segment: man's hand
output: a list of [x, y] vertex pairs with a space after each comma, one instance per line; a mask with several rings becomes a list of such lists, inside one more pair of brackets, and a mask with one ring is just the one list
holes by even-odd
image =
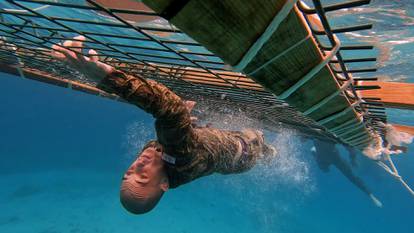
[[[85, 36], [76, 36], [73, 41], [70, 40], [64, 41], [63, 45], [53, 45], [51, 55], [55, 58], [61, 60], [65, 62], [70, 66], [86, 76], [87, 79], [92, 81], [99, 82], [110, 73], [115, 69], [113, 67], [103, 63], [98, 60], [97, 52], [94, 50], [89, 50], [89, 57], [85, 57], [82, 53], [83, 45], [83, 41], [85, 41]], [[66, 48], [71, 48], [72, 51]]]
[[[196, 102], [194, 101], [190, 101], [186, 100], [188, 101], [184, 101], [186, 107], [189, 113], [191, 114], [192, 109], [193, 109], [196, 104]], [[191, 116], [191, 123], [194, 124], [195, 124], [195, 123], [198, 119], [197, 117]]]

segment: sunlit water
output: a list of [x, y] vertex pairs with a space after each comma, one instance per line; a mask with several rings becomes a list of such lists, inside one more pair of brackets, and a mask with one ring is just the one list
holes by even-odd
[[[383, 204], [384, 208], [377, 208], [364, 193], [357, 189], [333, 166], [328, 173], [321, 172], [310, 153], [312, 143], [297, 136], [290, 130], [284, 130], [276, 134], [267, 132], [268, 141], [278, 149], [278, 156], [267, 164], [260, 164], [247, 173], [235, 175], [214, 175], [202, 178], [167, 193], [155, 210], [143, 216], [133, 216], [124, 211], [117, 200], [121, 175], [147, 140], [154, 138], [153, 119], [137, 108], [124, 104], [27, 80], [14, 78], [0, 73], [0, 175], [0, 232], [68, 233], [87, 232], [173, 232], [183, 233], [222, 232], [344, 232], [411, 232], [413, 228], [414, 198], [395, 180], [360, 154], [357, 159], [358, 166], [352, 170], [361, 177]], [[381, 79], [412, 82], [413, 29], [409, 26], [413, 24], [414, 7], [411, 1], [377, 1], [374, 6], [365, 8], [368, 14], [362, 16], [353, 11], [355, 19], [374, 21], [379, 25], [374, 31], [379, 36], [376, 43], [384, 47], [375, 52], [382, 56], [379, 64]], [[410, 145], [409, 153], [395, 158], [401, 174], [414, 186], [414, 146]], [[222, 116], [211, 116], [210, 121], [217, 127], [228, 128], [255, 127], [240, 114], [233, 114], [220, 121]], [[409, 111], [393, 110], [389, 112], [391, 122], [412, 125], [413, 114]], [[348, 36], [364, 38], [365, 33], [356, 33]], [[344, 160], [349, 161], [347, 153], [340, 148]], [[347, 22], [337, 17], [339, 23]]]

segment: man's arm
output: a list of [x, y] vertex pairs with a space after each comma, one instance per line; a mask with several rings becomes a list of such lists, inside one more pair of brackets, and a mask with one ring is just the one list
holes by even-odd
[[[52, 56], [67, 63], [73, 68], [84, 74], [87, 79], [98, 82], [98, 87], [108, 92], [116, 94], [130, 103], [134, 104], [151, 114], [157, 119], [156, 124], [158, 139], [162, 145], [176, 147], [183, 143], [187, 138], [192, 136], [192, 131], [190, 114], [185, 102], [165, 86], [152, 80], [146, 80], [142, 77], [126, 75], [125, 73], [116, 70], [112, 67], [99, 61], [96, 53], [93, 49], [89, 51], [89, 57], [85, 57], [82, 53], [83, 43], [86, 39], [82, 36], [78, 36], [71, 40], [66, 41], [62, 44], [52, 46]], [[66, 48], [72, 48], [71, 50]]]
[[114, 70], [101, 80], [97, 87], [108, 92], [117, 94], [128, 102], [137, 106], [156, 117], [156, 127], [158, 139], [160, 143], [166, 146], [177, 146], [186, 140], [188, 136], [192, 136], [192, 131], [190, 114], [184, 101], [167, 87], [153, 80], [147, 80], [141, 77], [128, 75], [120, 71]]

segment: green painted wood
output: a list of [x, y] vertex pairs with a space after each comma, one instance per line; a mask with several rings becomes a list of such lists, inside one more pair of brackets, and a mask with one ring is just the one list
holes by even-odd
[[[189, 35], [216, 55], [220, 57], [230, 65], [234, 65], [238, 63], [240, 59], [261, 34], [264, 32], [268, 25], [284, 4], [285, 0], [257, 0], [253, 1], [237, 0], [190, 0], [177, 15], [169, 21]], [[157, 13], [161, 13], [169, 4], [173, 4], [174, 0], [144, 0], [143, 2]]]
[[350, 112], [340, 117], [325, 124], [324, 125], [325, 127], [329, 129], [346, 122], [352, 119], [355, 119], [355, 114], [354, 112]]
[[[236, 65], [256, 40], [265, 30], [274, 17], [283, 6], [287, 0], [258, 0], [254, 1], [232, 0], [190, 0], [170, 22], [222, 59], [227, 64]], [[296, 83], [323, 60], [321, 53], [311, 37], [307, 26], [298, 11], [294, 9], [288, 15], [273, 34], [243, 71], [246, 75], [252, 73], [250, 77], [275, 95], [279, 95]], [[332, 75], [329, 67], [325, 66], [311, 79], [285, 100], [292, 106], [303, 112], [339, 89], [339, 85]], [[317, 121], [341, 111], [349, 106], [347, 99], [342, 95], [338, 95], [317, 110], [311, 113], [309, 117]], [[174, 4], [174, 0], [144, 0], [142, 1], [159, 14], [169, 5]], [[325, 124], [328, 130], [357, 117], [356, 112], [352, 111]], [[271, 60], [280, 53], [285, 53], [277, 59]], [[355, 134], [360, 133], [367, 130], [356, 130]], [[256, 71], [265, 64], [268, 64], [258, 71]]]

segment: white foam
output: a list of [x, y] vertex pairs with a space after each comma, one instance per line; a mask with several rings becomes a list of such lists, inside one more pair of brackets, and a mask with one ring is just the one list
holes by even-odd
[[248, 214], [254, 216], [255, 221], [259, 222], [257, 231], [264, 232], [277, 232], [275, 226], [279, 226], [281, 219], [287, 215], [291, 215], [299, 210], [304, 202], [308, 200], [316, 191], [316, 183], [311, 170], [309, 161], [305, 159], [310, 157], [302, 155], [303, 150], [302, 145], [304, 144], [296, 134], [296, 132], [289, 129], [282, 129], [281, 132], [275, 133], [266, 138], [267, 142], [277, 149], [277, 156], [269, 161], [259, 163], [254, 168], [247, 172], [242, 174], [227, 176], [218, 176], [219, 182], [224, 182], [224, 186], [230, 197], [234, 199], [236, 204], [244, 206], [246, 212], [243, 214]]
[[[401, 40], [392, 40], [384, 41], [387, 43], [393, 45], [401, 45], [405, 44], [412, 43], [414, 42], [414, 37], [409, 37], [407, 38], [407, 37]], [[400, 34], [399, 36], [401, 36]]]
[[370, 35], [363, 35], [359, 33], [353, 32], [346, 32], [345, 34], [349, 36], [351, 36], [357, 38], [372, 38], [372, 36]]
[[130, 159], [136, 156], [137, 154], [149, 140], [154, 139], [154, 131], [153, 127], [140, 121], [139, 121], [131, 123], [127, 126], [126, 133], [124, 136], [122, 147], [126, 150], [125, 158], [129, 160]]
[[302, 144], [298, 136], [296, 136], [294, 131], [287, 129], [280, 132], [274, 140], [266, 142], [268, 143], [277, 149], [277, 156], [264, 164], [259, 165], [256, 173], [252, 174], [257, 182], [261, 182], [264, 185], [269, 184], [274, 187], [275, 185], [293, 188], [303, 194], [311, 193], [315, 187], [311, 174], [308, 161], [301, 157], [302, 148], [301, 147]]
[[401, 132], [397, 130], [389, 124], [386, 124], [385, 127], [387, 131], [386, 138], [386, 139], [389, 144], [390, 145], [385, 148], [384, 149], [384, 153], [388, 155], [391, 154], [398, 154], [405, 153], [401, 150], [390, 150], [391, 146], [400, 146], [413, 143], [412, 142], [414, 137], [411, 135], [404, 132]]
[[386, 134], [385, 138], [389, 144], [385, 148], [383, 145], [383, 141], [381, 137], [377, 135], [374, 138], [373, 142], [369, 146], [364, 149], [363, 153], [370, 158], [376, 160], [381, 159], [381, 155], [399, 154], [404, 152], [400, 150], [391, 150], [391, 146], [401, 146], [407, 144], [411, 144], [414, 137], [404, 132], [401, 132], [395, 129], [392, 125], [388, 124], [383, 124], [386, 130]]
[[365, 155], [371, 159], [375, 160], [379, 160], [381, 156], [384, 149], [382, 145], [383, 144], [383, 140], [378, 136], [374, 136], [374, 138], [372, 142], [365, 148], [364, 147], [363, 154]]

